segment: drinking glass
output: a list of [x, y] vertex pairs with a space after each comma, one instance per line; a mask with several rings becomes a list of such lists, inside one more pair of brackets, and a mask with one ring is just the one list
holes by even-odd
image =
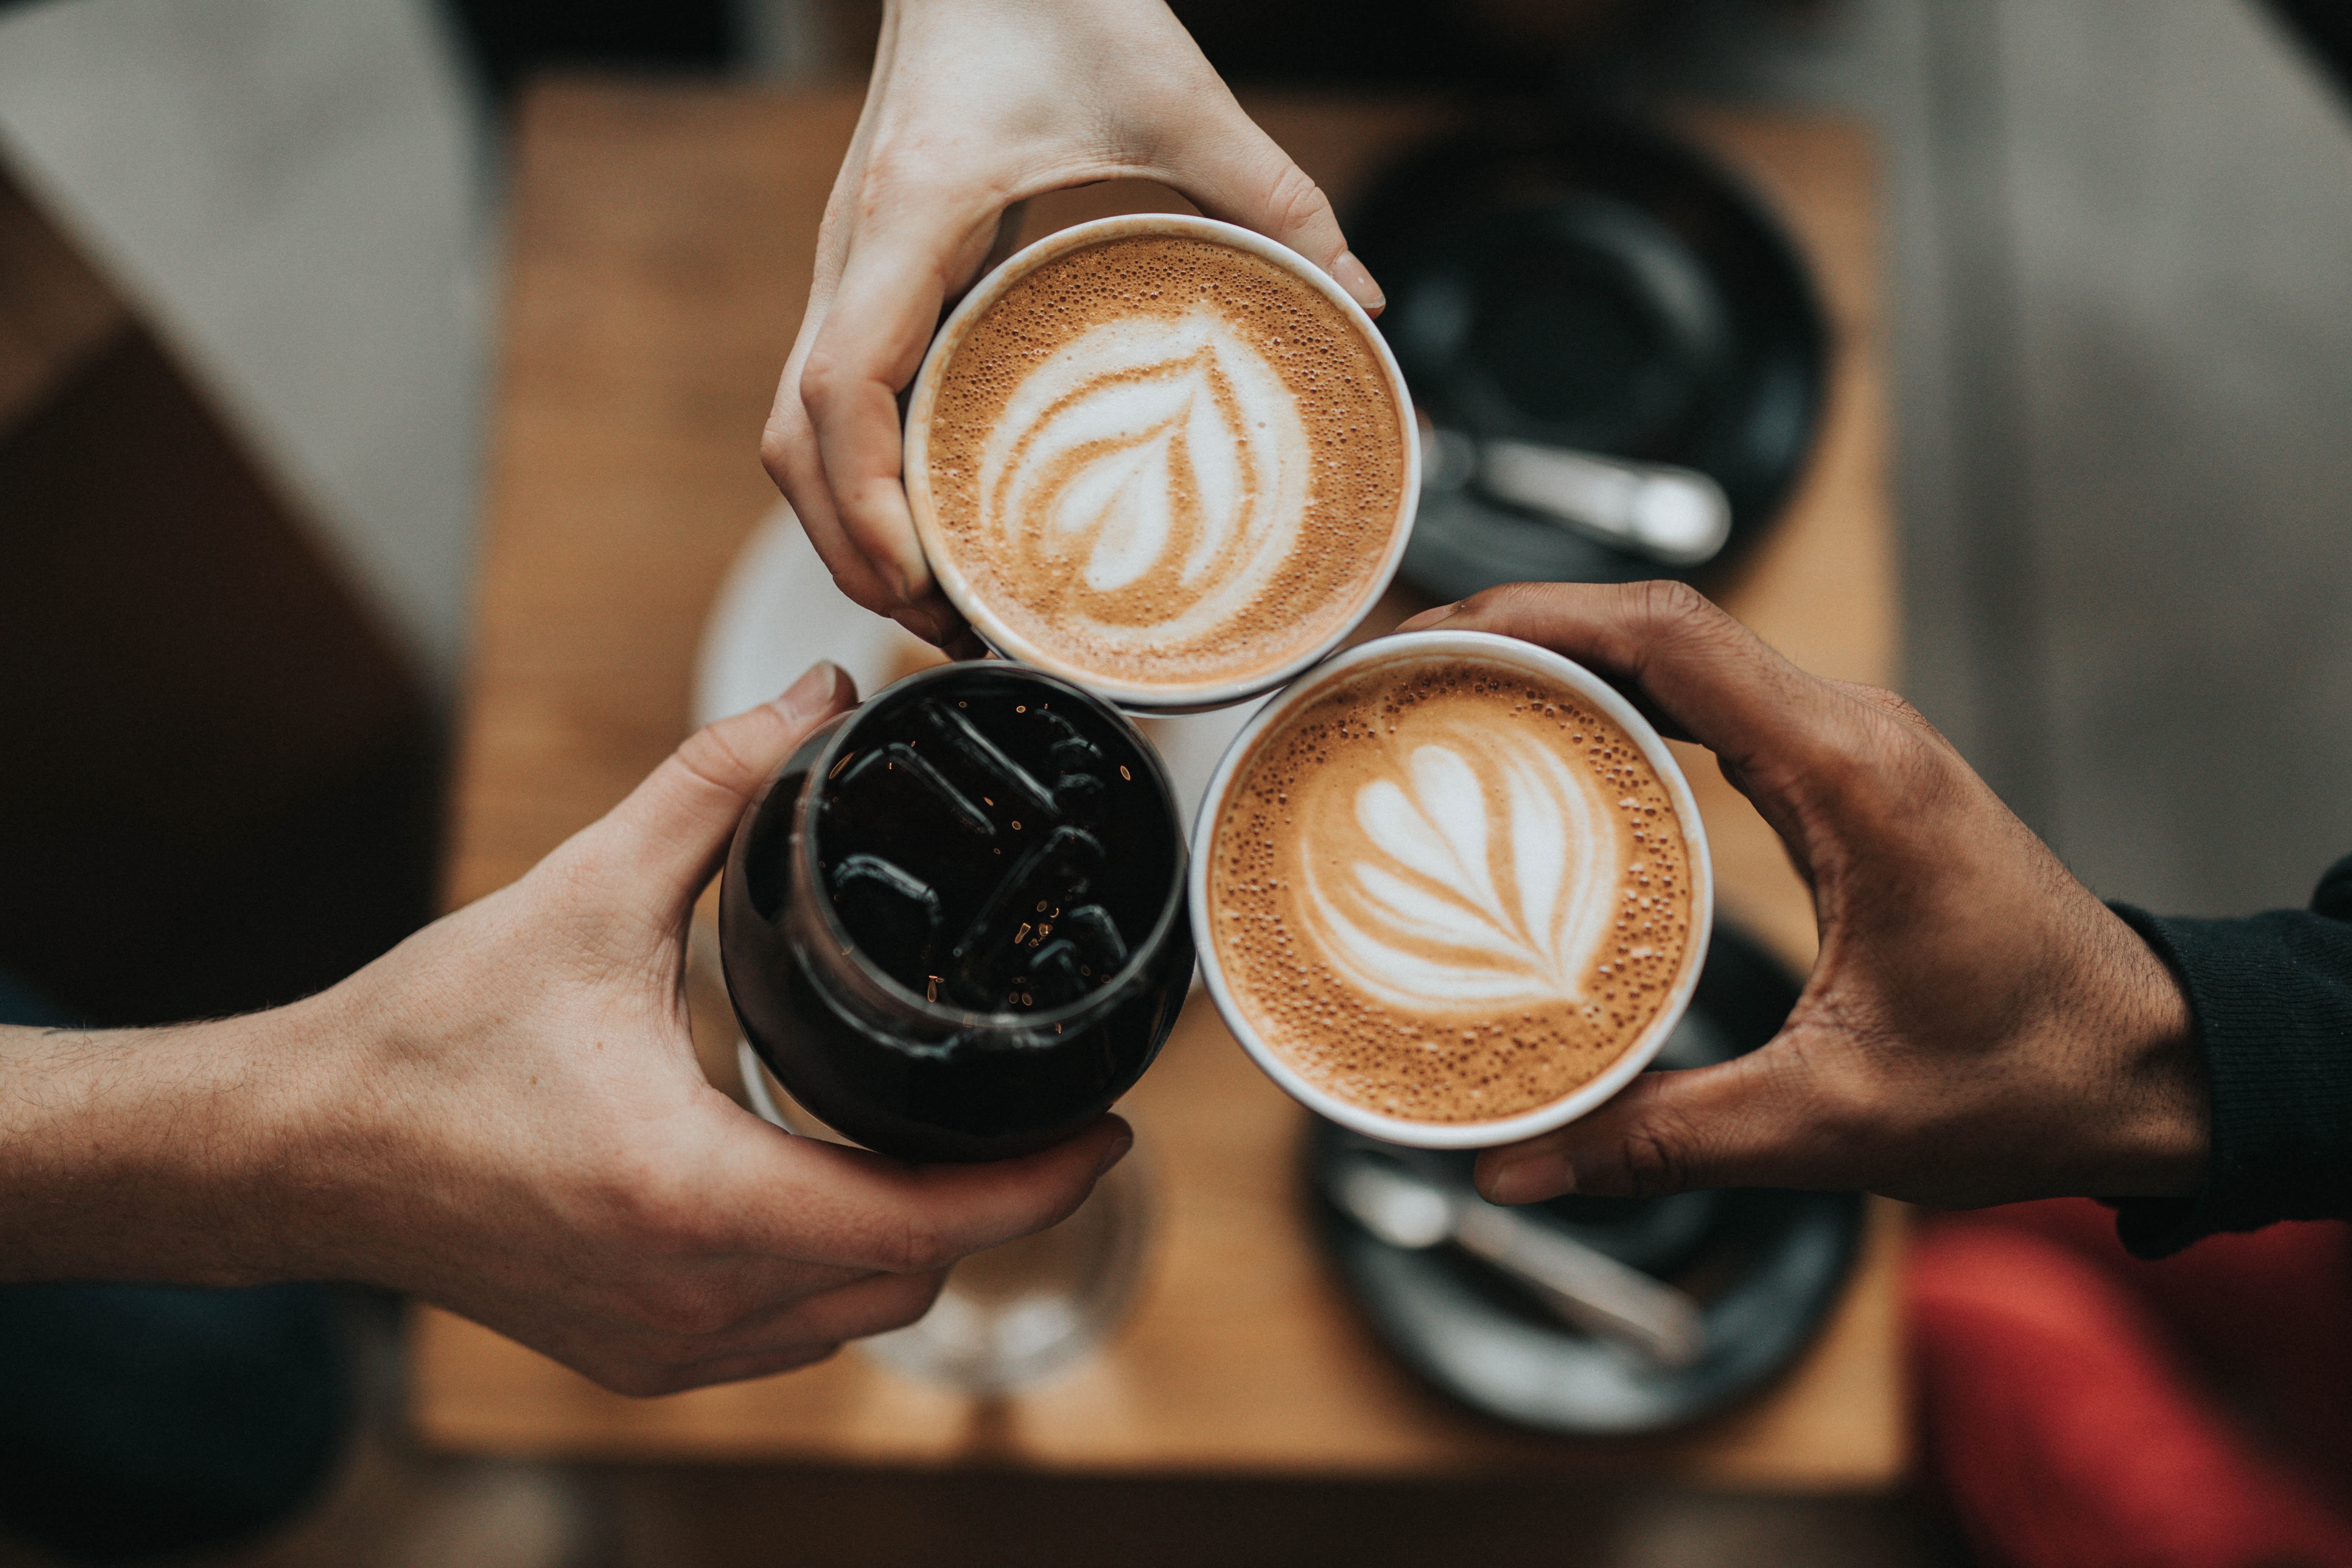
[[[730, 849], [719, 900], [720, 963], [741, 1033], [745, 1086], [756, 1110], [789, 1131], [831, 1136], [908, 1161], [975, 1161], [1024, 1154], [1070, 1136], [1109, 1107], [1150, 1065], [1181, 1006], [1192, 967], [1182, 826], [1167, 778], [1153, 750], [1118, 711], [1059, 679], [999, 661], [971, 661], [913, 674], [810, 735], [745, 815]], [[961, 1264], [929, 1319], [874, 1343], [885, 1362], [976, 1390], [1013, 1386], [1061, 1365], [1107, 1332], [1136, 1277], [1148, 1209], [1140, 1163], [1131, 1156], [1060, 1226]]]
[[[1101, 1179], [1078, 1211], [1045, 1231], [972, 1255], [956, 1265], [929, 1312], [912, 1326], [857, 1341], [859, 1350], [897, 1372], [975, 1394], [1001, 1394], [1044, 1380], [1090, 1353], [1118, 1325], [1140, 1279], [1152, 1222], [1152, 1175], [1147, 1147], [1139, 1137], [1138, 1146]], [[761, 1117], [796, 1134], [848, 1142], [792, 1100], [746, 1041], [740, 1043], [738, 1063], [748, 1100]]]

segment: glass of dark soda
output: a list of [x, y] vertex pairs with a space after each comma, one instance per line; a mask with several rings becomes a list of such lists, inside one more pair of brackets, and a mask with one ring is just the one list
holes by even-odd
[[1031, 1152], [1074, 1134], [1134, 1084], [1164, 1042], [1185, 996], [1192, 967], [1181, 820], [1158, 754], [1120, 712], [1064, 680], [1001, 660], [951, 664], [908, 677], [811, 734], [742, 818], [728, 857], [720, 904], [720, 949], [727, 986], [748, 1045], [798, 1106], [856, 1144], [911, 1161], [982, 1161]]

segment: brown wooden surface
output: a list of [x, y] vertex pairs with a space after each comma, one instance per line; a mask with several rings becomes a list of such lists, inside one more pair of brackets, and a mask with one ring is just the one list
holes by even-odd
[[[806, 291], [816, 220], [857, 109], [854, 94], [774, 98], [719, 89], [558, 84], [526, 101], [515, 168], [516, 208], [475, 676], [465, 721], [446, 893], [458, 902], [499, 887], [623, 795], [683, 734], [696, 638], [730, 557], [774, 498], [754, 458], [756, 436]], [[415, 1319], [414, 1420], [429, 1442], [468, 1450], [646, 1458], [777, 1459], [926, 1468], [983, 1464], [1078, 1472], [1422, 1476], [1625, 1471], [1744, 1486], [1868, 1486], [1888, 1482], [1904, 1465], [1895, 1295], [1900, 1215], [1880, 1205], [1853, 1287], [1811, 1350], [1766, 1394], [1695, 1430], [1644, 1443], [1582, 1443], [1528, 1436], [1470, 1415], [1415, 1384], [1374, 1342], [1307, 1240], [1294, 1173], [1304, 1115], [1257, 1074], [1199, 1005], [1128, 1103], [1156, 1169], [1161, 1220], [1143, 1302], [1106, 1353], [1062, 1381], [1007, 1401], [979, 1402], [896, 1378], [853, 1353], [790, 1376], [644, 1403], [620, 1399], [473, 1324], [428, 1309]], [[1896, 638], [1878, 361], [1873, 171], [1865, 138], [1843, 123], [1704, 112], [1690, 126], [1778, 208], [1814, 262], [1838, 338], [1831, 408], [1816, 459], [1783, 523], [1720, 589], [1723, 601], [1806, 668], [1851, 679], [1891, 679]], [[1745, 921], [1799, 964], [1811, 956], [1810, 908], [1775, 839], [1703, 756], [1691, 757], [1727, 916]], [[1255, 98], [1258, 119], [1340, 200], [1381, 162], [1445, 119], [1430, 104]], [[1036, 203], [1029, 231], [1166, 200], [1149, 186], [1101, 186]]]

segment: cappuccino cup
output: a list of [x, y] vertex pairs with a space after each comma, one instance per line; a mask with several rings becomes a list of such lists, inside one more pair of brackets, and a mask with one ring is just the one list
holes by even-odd
[[1664, 1045], [1696, 989], [1712, 926], [1712, 870], [1696, 801], [1669, 749], [1631, 704], [1591, 671], [1549, 650], [1492, 634], [1435, 631], [1376, 639], [1325, 664], [1269, 703], [1225, 752], [1195, 825], [1189, 896], [1202, 976], [1225, 1023], [1256, 1064], [1288, 1093], [1325, 1118], [1382, 1142], [1434, 1149], [1479, 1148], [1530, 1138], [1590, 1112], [1630, 1082]]
[[913, 384], [905, 422], [904, 481], [919, 542], [941, 590], [991, 647], [1135, 711], [1189, 712], [1234, 704], [1274, 689], [1330, 654], [1372, 607], [1391, 581], [1408, 541], [1420, 489], [1418, 437], [1405, 384], [1387, 346], [1362, 310], [1320, 270], [1285, 247], [1232, 225], [1187, 216], [1145, 215], [1100, 219], [1053, 234], [1013, 256], [971, 290], [940, 328]]

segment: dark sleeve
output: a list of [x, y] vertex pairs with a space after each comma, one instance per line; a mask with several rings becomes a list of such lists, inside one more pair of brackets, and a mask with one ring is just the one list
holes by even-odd
[[2120, 904], [2116, 909], [2169, 965], [2184, 984], [2207, 1065], [2211, 1095], [2211, 1153], [2204, 1185], [2191, 1198], [2126, 1200], [2118, 1205], [2118, 1233], [2129, 1251], [2141, 1258], [2163, 1258], [2216, 1232], [2252, 1230], [2280, 1219], [2352, 1218], [2352, 856], [2325, 875], [2307, 911], [2278, 910], [2242, 920], [2165, 919]]

